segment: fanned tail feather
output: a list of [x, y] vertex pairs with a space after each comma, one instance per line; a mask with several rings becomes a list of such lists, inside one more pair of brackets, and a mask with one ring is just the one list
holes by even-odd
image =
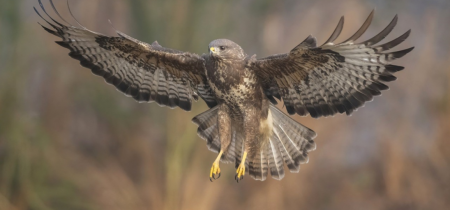
[[300, 164], [307, 163], [308, 161], [308, 152], [315, 150], [316, 146], [313, 140], [316, 136], [315, 132], [292, 119], [274, 106], [271, 104], [269, 109], [273, 119], [273, 126], [272, 134], [267, 142], [255, 156], [249, 158], [249, 170], [250, 176], [256, 180], [264, 181], [267, 177], [269, 170], [273, 179], [281, 180], [284, 176], [284, 164], [285, 162], [290, 172], [296, 173], [299, 172]]
[[[216, 106], [194, 117], [192, 120], [198, 126], [197, 134], [203, 139], [207, 141], [207, 146], [209, 150], [219, 154], [221, 146], [219, 137], [217, 115], [218, 117], [218, 106]], [[238, 132], [238, 128], [236, 126], [232, 126], [232, 140], [228, 150], [224, 152], [221, 158], [221, 162], [229, 163], [231, 162], [235, 162], [239, 165], [243, 152], [243, 137], [242, 133]]]
[[[272, 133], [268, 140], [263, 145], [258, 153], [248, 157], [246, 163], [246, 167], [249, 172], [250, 176], [256, 180], [265, 181], [270, 170], [271, 177], [280, 181], [285, 176], [284, 168], [285, 162], [290, 172], [299, 173], [300, 165], [308, 162], [308, 152], [315, 150], [316, 146], [313, 140], [316, 136], [315, 132], [292, 119], [272, 104], [269, 109], [272, 116]], [[199, 126], [197, 132], [200, 137], [206, 140], [208, 149], [218, 154], [221, 148], [219, 137], [217, 119], [218, 108], [217, 106], [194, 117], [192, 121]], [[244, 152], [244, 135], [238, 126], [232, 126], [232, 141], [227, 151], [225, 151], [220, 160], [227, 163], [234, 162], [236, 169], [239, 165]]]

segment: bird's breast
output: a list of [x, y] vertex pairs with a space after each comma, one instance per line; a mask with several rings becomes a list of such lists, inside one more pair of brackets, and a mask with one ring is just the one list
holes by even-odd
[[255, 74], [251, 70], [247, 69], [245, 63], [241, 62], [230, 62], [225, 61], [221, 62], [213, 63], [207, 66], [207, 74], [208, 80], [218, 100], [233, 106], [241, 106], [245, 105], [249, 103], [255, 103], [255, 101], [261, 101], [262, 90], [260, 85]]

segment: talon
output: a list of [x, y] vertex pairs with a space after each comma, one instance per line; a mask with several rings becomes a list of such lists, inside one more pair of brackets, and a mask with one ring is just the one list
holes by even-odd
[[240, 164], [237, 170], [236, 171], [235, 179], [238, 181], [243, 179], [243, 178], [245, 174], [245, 166], [244, 164]]
[[[219, 164], [220, 158], [222, 154], [222, 152], [220, 152], [219, 155], [212, 165], [210, 172], [210, 179], [212, 182], [213, 178], [215, 180], [219, 178], [220, 176], [221, 170], [220, 172]], [[218, 175], [217, 177], [216, 179], [216, 175]]]
[[245, 167], [245, 159], [247, 154], [245, 151], [244, 154], [240, 164], [239, 165], [236, 171], [236, 173], [235, 178], [237, 182], [238, 182], [244, 178], [246, 168]]

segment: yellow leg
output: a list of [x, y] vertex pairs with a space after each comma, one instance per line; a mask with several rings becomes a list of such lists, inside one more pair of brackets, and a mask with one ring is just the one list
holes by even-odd
[[236, 176], [235, 178], [238, 183], [240, 179], [241, 180], [242, 180], [245, 174], [245, 162], [247, 154], [247, 153], [245, 150], [241, 161], [241, 162], [238, 167], [236, 172]]
[[218, 175], [217, 180], [220, 176], [220, 170], [219, 165], [220, 159], [223, 153], [222, 149], [219, 153], [219, 154], [216, 159], [213, 163], [210, 171], [210, 180], [212, 183], [212, 179], [216, 179], [215, 175]]

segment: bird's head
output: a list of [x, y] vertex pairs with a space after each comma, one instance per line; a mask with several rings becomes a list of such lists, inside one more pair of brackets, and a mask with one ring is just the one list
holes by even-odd
[[209, 52], [211, 56], [224, 59], [244, 59], [245, 57], [244, 51], [242, 49], [239, 45], [227, 39], [219, 39], [212, 41], [209, 45]]

